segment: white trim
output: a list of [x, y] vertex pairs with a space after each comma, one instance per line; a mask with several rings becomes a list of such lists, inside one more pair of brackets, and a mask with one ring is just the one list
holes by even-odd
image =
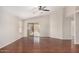
[[22, 38], [22, 37], [18, 38], [16, 40], [12, 40], [12, 41], [5, 44], [1, 46], [0, 45], [0, 49], [16, 41]]

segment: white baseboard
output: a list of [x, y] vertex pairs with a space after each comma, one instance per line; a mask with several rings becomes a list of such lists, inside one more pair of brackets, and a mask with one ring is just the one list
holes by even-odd
[[12, 43], [21, 38], [23, 37], [20, 37], [16, 39], [6, 43], [6, 44], [0, 46], [0, 49]]

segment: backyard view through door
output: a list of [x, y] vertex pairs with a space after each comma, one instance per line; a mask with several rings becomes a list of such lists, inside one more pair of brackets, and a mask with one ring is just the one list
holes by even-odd
[[28, 37], [33, 39], [34, 41], [34, 43], [39, 43], [40, 41], [40, 28], [39, 30], [40, 27], [38, 23], [28, 23], [27, 28], [28, 26], [28, 31], [27, 29], [28, 34], [27, 32]]

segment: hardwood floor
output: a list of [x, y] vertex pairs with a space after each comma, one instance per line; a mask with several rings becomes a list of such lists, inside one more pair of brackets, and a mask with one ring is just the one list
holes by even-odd
[[63, 40], [52, 38], [40, 38], [40, 42], [38, 43], [34, 43], [33, 38], [29, 38], [23, 37], [25, 38], [22, 38], [5, 47], [4, 47], [1, 49], [0, 50], [1, 53], [68, 53], [79, 52], [79, 45], [73, 45], [73, 48], [71, 45], [71, 41], [69, 40]]

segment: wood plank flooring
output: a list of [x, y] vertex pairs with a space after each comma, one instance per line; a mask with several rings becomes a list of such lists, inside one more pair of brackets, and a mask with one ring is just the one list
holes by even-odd
[[0, 53], [68, 53], [79, 52], [79, 45], [73, 45], [73, 46], [72, 48], [71, 41], [69, 40], [63, 40], [52, 38], [50, 38], [46, 37], [48, 38], [44, 37], [40, 38], [40, 42], [38, 43], [34, 43], [33, 37], [32, 39], [31, 37], [29, 38], [24, 37], [20, 39], [7, 46], [2, 48], [1, 50], [0, 48]]

